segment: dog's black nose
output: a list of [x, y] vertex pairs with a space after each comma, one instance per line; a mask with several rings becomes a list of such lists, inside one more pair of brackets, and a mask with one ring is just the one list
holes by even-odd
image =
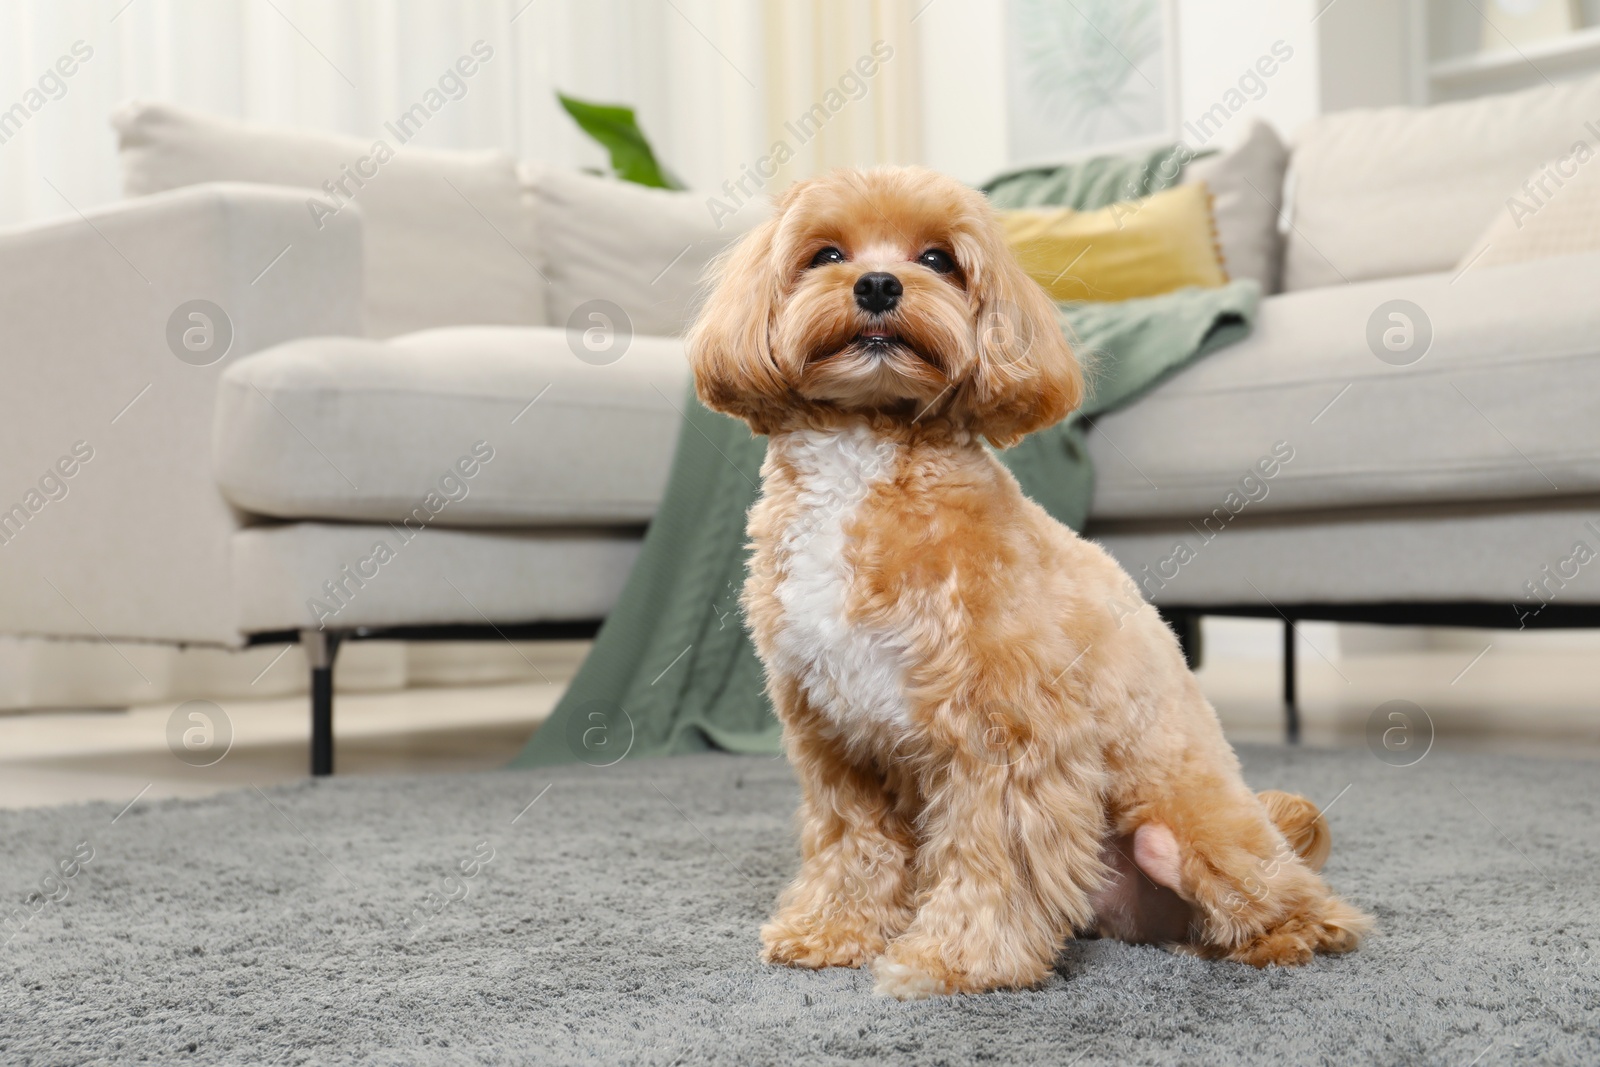
[[903, 285], [896, 276], [887, 272], [876, 271], [863, 274], [855, 284], [853, 292], [858, 307], [867, 312], [876, 314], [890, 311], [896, 306], [903, 291]]

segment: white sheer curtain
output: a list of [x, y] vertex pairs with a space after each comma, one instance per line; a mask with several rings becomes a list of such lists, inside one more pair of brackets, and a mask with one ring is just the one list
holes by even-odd
[[[0, 112], [22, 102], [27, 114], [11, 127], [0, 126], [0, 225], [45, 218], [86, 207], [118, 199], [119, 181], [108, 115], [118, 101], [133, 98], [166, 100], [225, 115], [359, 136], [380, 136], [383, 124], [411, 105], [480, 40], [494, 55], [468, 82], [468, 92], [433, 118], [415, 143], [442, 148], [500, 148], [518, 157], [564, 166], [599, 166], [604, 157], [558, 107], [554, 92], [631, 105], [666, 163], [694, 189], [714, 190], [761, 157], [784, 132], [782, 124], [817, 104], [881, 40], [894, 52], [862, 95], [831, 114], [821, 135], [799, 149], [785, 179], [831, 164], [914, 160], [917, 152], [916, 41], [911, 0], [194, 0], [0, 0]], [[92, 53], [60, 77], [55, 65], [75, 47]]]
[[[561, 166], [601, 166], [605, 158], [558, 107], [554, 91], [633, 106], [664, 162], [693, 189], [712, 195], [757, 167], [781, 139], [793, 156], [756, 191], [768, 193], [828, 165], [917, 160], [920, 123], [915, 16], [923, 0], [0, 0], [0, 227], [62, 216], [121, 198], [110, 112], [123, 99], [166, 100], [221, 115], [373, 138], [481, 41], [494, 50], [459, 98], [433, 116], [414, 143], [436, 148], [500, 148], [516, 157]], [[0, 637], [0, 709], [45, 706], [104, 706], [195, 697], [281, 694], [301, 688], [305, 675], [297, 650], [273, 665], [278, 648], [242, 652]], [[341, 660], [342, 683], [380, 689], [417, 682], [533, 676], [521, 657], [502, 647], [453, 648], [447, 663], [436, 652], [391, 645], [355, 645]], [[816, 132], [802, 139], [786, 125], [808, 113]], [[859, 72], [863, 56], [876, 61], [870, 77]], [[7, 356], [0, 322], [0, 372]]]
[[[69, 212], [62, 195], [81, 207], [112, 201], [119, 195], [115, 143], [106, 118], [117, 102], [130, 98], [163, 99], [234, 117], [377, 138], [385, 122], [409, 107], [481, 39], [494, 55], [467, 83], [467, 94], [431, 119], [416, 145], [468, 149], [498, 147], [519, 157], [564, 166], [598, 165], [604, 158], [557, 106], [555, 91], [637, 105], [640, 122], [675, 170], [695, 186], [716, 186], [762, 140], [763, 90], [738, 69], [762, 70], [762, 7], [745, 0], [239, 0], [11, 0], [0, 8], [0, 110], [12, 106], [46, 77], [45, 101], [0, 148], [0, 225]], [[94, 53], [58, 86], [50, 70], [77, 42]]]
[[795, 151], [794, 161], [778, 171], [774, 187], [831, 167], [871, 162], [921, 162], [921, 87], [917, 18], [931, 0], [912, 3], [840, 0], [768, 0], [764, 30], [768, 60], [765, 84], [766, 151], [779, 141]]

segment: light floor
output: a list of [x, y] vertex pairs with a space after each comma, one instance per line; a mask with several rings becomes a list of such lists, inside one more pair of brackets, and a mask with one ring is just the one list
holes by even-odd
[[[1313, 648], [1301, 645], [1301, 699], [1306, 744], [1366, 746], [1368, 723], [1388, 700], [1405, 699], [1425, 709], [1437, 747], [1493, 749], [1574, 759], [1600, 759], [1600, 658], [1590, 648], [1552, 642], [1497, 642], [1491, 637], [1447, 648], [1347, 652], [1324, 661]], [[175, 756], [168, 743], [172, 704], [108, 712], [58, 711], [0, 715], [0, 807], [27, 807], [84, 801], [186, 796], [298, 779], [306, 774], [308, 715], [305, 697], [219, 701], [233, 732], [231, 747], [212, 766], [191, 767]], [[492, 769], [512, 758], [558, 700], [564, 678], [553, 683], [415, 689], [381, 693], [340, 693], [336, 705], [336, 772], [342, 774], [428, 773]], [[1257, 655], [1229, 655], [1225, 647], [1210, 653], [1199, 677], [1232, 740], [1281, 740], [1280, 664]], [[1428, 727], [1417, 722], [1419, 742]]]

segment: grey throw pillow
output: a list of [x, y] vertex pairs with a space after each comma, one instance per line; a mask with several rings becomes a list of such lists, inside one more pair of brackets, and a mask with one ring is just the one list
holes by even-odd
[[1241, 142], [1228, 151], [1196, 161], [1185, 168], [1184, 183], [1204, 182], [1212, 193], [1214, 218], [1226, 268], [1231, 279], [1251, 278], [1259, 282], [1264, 296], [1280, 291], [1283, 239], [1278, 227], [1288, 155], [1287, 148], [1270, 125], [1256, 119]]

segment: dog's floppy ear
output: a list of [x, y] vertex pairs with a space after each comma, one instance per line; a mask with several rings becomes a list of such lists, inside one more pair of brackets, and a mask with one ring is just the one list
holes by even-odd
[[709, 408], [742, 419], [758, 434], [770, 433], [789, 389], [773, 359], [770, 336], [785, 277], [773, 259], [773, 244], [782, 216], [782, 201], [777, 211], [715, 260], [707, 272], [711, 291], [686, 339], [687, 354], [701, 401]]
[[977, 364], [957, 400], [965, 409], [971, 426], [999, 448], [1010, 447], [1030, 432], [1060, 422], [1083, 401], [1083, 372], [1059, 326], [1055, 307], [1042, 287], [1024, 272], [1006, 243], [992, 209], [984, 202], [980, 223], [956, 239], [957, 255], [965, 267], [969, 292], [976, 306], [975, 320]]

